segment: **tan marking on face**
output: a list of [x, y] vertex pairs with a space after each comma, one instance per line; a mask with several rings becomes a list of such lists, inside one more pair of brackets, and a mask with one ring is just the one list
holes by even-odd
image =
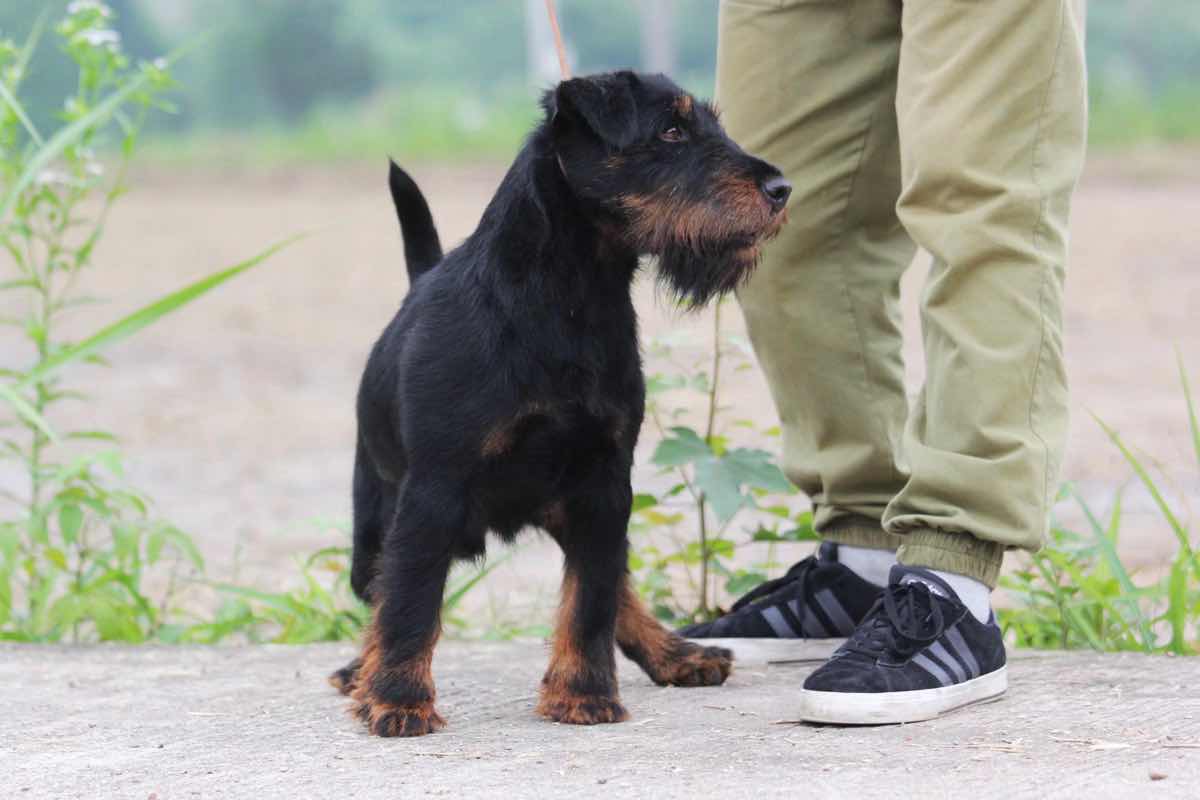
[[685, 118], [691, 118], [693, 110], [693, 98], [687, 94], [681, 94], [675, 98], [673, 106], [676, 112], [681, 116]]
[[715, 181], [710, 196], [700, 201], [682, 197], [677, 193], [658, 192], [647, 195], [626, 195], [618, 201], [630, 217], [630, 228], [637, 245], [648, 252], [657, 252], [672, 242], [695, 248], [702, 242], [752, 236], [757, 242], [774, 235], [782, 224], [782, 214], [773, 214], [759, 188], [754, 182], [740, 178], [725, 178]]

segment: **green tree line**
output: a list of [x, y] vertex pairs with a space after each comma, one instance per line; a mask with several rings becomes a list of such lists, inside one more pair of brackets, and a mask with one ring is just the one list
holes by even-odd
[[[136, 57], [152, 57], [203, 34], [202, 43], [177, 69], [179, 114], [161, 125], [175, 131], [293, 125], [319, 108], [335, 108], [349, 114], [379, 96], [424, 98], [430, 95], [486, 99], [506, 90], [530, 97], [525, 13], [533, 7], [522, 0], [406, 0], [254, 0], [107, 0], [125, 51]], [[1200, 137], [1200, 92], [1194, 79], [1200, 74], [1200, 3], [1171, 0], [1092, 0], [1088, 13], [1088, 42], [1095, 124], [1109, 140]], [[579, 72], [640, 65], [639, 8], [635, 0], [559, 0], [560, 16]], [[717, 0], [673, 0], [673, 31], [676, 76], [701, 92], [710, 89], [715, 59]], [[47, 121], [59, 112], [54, 99], [63, 97], [72, 75], [67, 57], [46, 47], [36, 60], [26, 88], [34, 121]], [[60, 16], [68, 0], [17, 0], [0, 5], [0, 30], [20, 42], [41, 13]]]

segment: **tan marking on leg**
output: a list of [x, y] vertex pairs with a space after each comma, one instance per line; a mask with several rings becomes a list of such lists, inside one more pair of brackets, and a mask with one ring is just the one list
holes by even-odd
[[513, 421], [509, 421], [489, 431], [484, 437], [481, 448], [481, 455], [486, 458], [491, 458], [501, 455], [509, 450], [513, 443]]
[[560, 607], [553, 637], [550, 663], [542, 683], [536, 711], [540, 715], [557, 722], [586, 725], [624, 721], [628, 716], [615, 690], [611, 696], [581, 694], [571, 688], [571, 681], [586, 673], [590, 666], [580, 651], [573, 632], [576, 611], [579, 601], [579, 584], [576, 576], [568, 572], [564, 577]]
[[[387, 737], [396, 736], [407, 737], [427, 734], [443, 728], [446, 721], [435, 711], [434, 702], [436, 692], [432, 677], [431, 665], [434, 646], [438, 637], [436, 633], [418, 655], [395, 667], [388, 668], [383, 665], [384, 655], [379, 633], [378, 612], [364, 635], [362, 662], [351, 696], [354, 703], [350, 712], [364, 722], [372, 733]], [[376, 697], [373, 686], [378, 676], [394, 676], [409, 684], [423, 687], [428, 692], [429, 700], [409, 705], [398, 705]]]
[[509, 451], [516, 443], [516, 432], [519, 425], [529, 417], [543, 415], [550, 416], [550, 405], [539, 401], [524, 404], [513, 417], [497, 424], [486, 433], [481, 444], [481, 455], [486, 458], [494, 458], [502, 455]]
[[637, 662], [652, 680], [660, 685], [697, 686], [719, 685], [725, 681], [732, 669], [732, 652], [723, 648], [702, 646], [688, 641], [668, 630], [649, 613], [628, 580], [622, 588], [615, 637], [628, 656]]

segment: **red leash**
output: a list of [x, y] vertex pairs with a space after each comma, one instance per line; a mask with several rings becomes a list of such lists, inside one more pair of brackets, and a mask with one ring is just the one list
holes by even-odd
[[555, 4], [554, 0], [545, 0], [545, 3], [554, 39], [563, 80], [568, 80], [571, 76], [569, 64], [558, 21]]

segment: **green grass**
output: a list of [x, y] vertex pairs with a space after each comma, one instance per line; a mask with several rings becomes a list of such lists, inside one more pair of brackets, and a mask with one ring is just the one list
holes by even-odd
[[461, 93], [451, 95], [430, 89], [377, 98], [358, 107], [323, 107], [291, 126], [275, 123], [242, 131], [202, 130], [181, 134], [160, 133], [149, 140], [144, 150], [145, 160], [164, 167], [220, 165], [265, 168], [299, 164], [372, 160], [388, 155], [407, 161], [509, 161], [541, 113], [531, 93], [518, 89], [503, 90], [487, 97], [474, 97]]
[[[1194, 656], [1200, 648], [1200, 563], [1184, 509], [1169, 502], [1163, 487], [1164, 479], [1147, 466], [1149, 459], [1139, 455], [1116, 431], [1099, 419], [1095, 420], [1122, 455], [1159, 512], [1163, 524], [1175, 537], [1177, 546], [1172, 559], [1158, 575], [1140, 576], [1123, 562], [1118, 551], [1123, 518], [1122, 492], [1116, 493], [1107, 511], [1100, 515], [1068, 484], [1062, 495], [1074, 501], [1087, 523], [1082, 532], [1055, 525], [1046, 549], [1024, 558], [1020, 569], [1000, 582], [1017, 600], [1017, 606], [998, 613], [1009, 640], [1018, 647], [1055, 648], [1089, 648], [1101, 651], [1134, 651]], [[1178, 360], [1182, 399], [1198, 469], [1200, 465], [1200, 417], [1183, 362]]]
[[[200, 128], [182, 133], [161, 131], [149, 136], [143, 148], [143, 159], [158, 166], [264, 168], [374, 160], [386, 155], [408, 161], [473, 162], [510, 160], [540, 115], [535, 92], [523, 86], [512, 86], [485, 96], [437, 88], [410, 89], [376, 97], [359, 105], [327, 105], [292, 123], [273, 122], [238, 131]], [[1090, 108], [1089, 147], [1108, 152], [1152, 145], [1200, 143], [1200, 92], [1183, 86], [1152, 95], [1128, 88], [1093, 87]]]
[[1089, 146], [1103, 150], [1117, 150], [1150, 144], [1200, 143], [1200, 93], [1192, 86], [1179, 85], [1154, 95], [1133, 88], [1093, 87], [1090, 104], [1089, 133]]

